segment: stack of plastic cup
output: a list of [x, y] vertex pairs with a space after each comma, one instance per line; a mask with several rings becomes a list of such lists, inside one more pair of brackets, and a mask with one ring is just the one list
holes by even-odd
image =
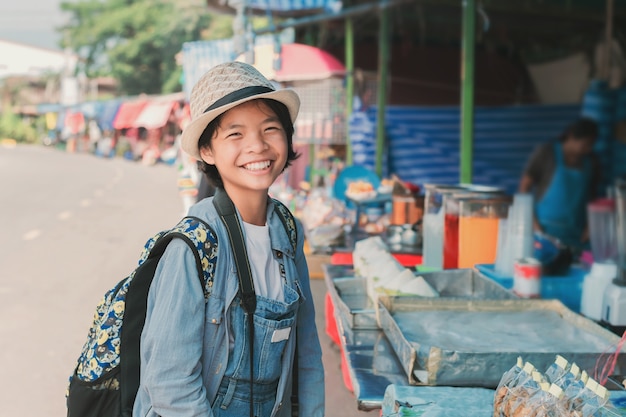
[[533, 229], [533, 198], [531, 194], [523, 193], [514, 194], [512, 206], [509, 209], [507, 219], [500, 219], [500, 226], [505, 228], [504, 232], [501, 230], [498, 237], [498, 247], [495, 265], [495, 269], [498, 274], [504, 276], [513, 276], [513, 271], [515, 260], [523, 258], [532, 257], [533, 253], [533, 242], [534, 238]]

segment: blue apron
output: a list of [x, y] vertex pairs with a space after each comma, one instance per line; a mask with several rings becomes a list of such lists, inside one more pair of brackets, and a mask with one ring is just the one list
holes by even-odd
[[569, 168], [565, 164], [561, 144], [554, 144], [556, 165], [552, 179], [542, 198], [537, 203], [535, 207], [535, 214], [538, 222], [546, 234], [557, 238], [564, 244], [574, 248], [579, 248], [583, 246], [581, 239], [586, 223], [586, 205], [588, 200], [590, 183], [592, 176], [591, 162], [589, 157], [584, 158], [582, 169]]
[[[284, 302], [257, 296], [257, 305], [254, 317], [254, 342], [253, 399], [255, 416], [263, 417], [271, 415], [275, 403], [278, 384], [282, 369], [282, 357], [288, 339], [295, 331], [295, 312], [299, 303], [299, 294], [284, 284]], [[226, 370], [216, 398], [212, 406], [213, 416], [218, 417], [236, 417], [249, 416], [250, 408], [250, 348], [248, 327], [249, 323], [239, 296], [230, 308], [231, 325], [235, 342], [230, 354]]]

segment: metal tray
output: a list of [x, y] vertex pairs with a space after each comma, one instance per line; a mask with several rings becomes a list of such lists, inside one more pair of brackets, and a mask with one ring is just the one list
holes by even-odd
[[[396, 297], [379, 300], [379, 316], [383, 330], [400, 361], [411, 385], [435, 385], [497, 387], [502, 375], [514, 365], [518, 356], [530, 362], [541, 371], [546, 370], [558, 353], [593, 375], [597, 359], [601, 354], [615, 351], [619, 337], [588, 319], [574, 313], [557, 300], [455, 300]], [[622, 352], [618, 357], [615, 372], [620, 374], [626, 370], [626, 354]]]
[[375, 306], [367, 294], [365, 278], [354, 276], [353, 267], [332, 265], [323, 265], [324, 275], [328, 291], [333, 303], [335, 311], [335, 315], [342, 317], [344, 323], [348, 328], [369, 329], [378, 329], [376, 318]]
[[[377, 312], [377, 307], [367, 294], [366, 279], [355, 275], [351, 266], [324, 265], [323, 269], [327, 287], [337, 314], [341, 314], [346, 320], [347, 324], [350, 328], [371, 329], [378, 329]], [[424, 278], [434, 289], [438, 291], [442, 298], [479, 299], [517, 299], [515, 295], [497, 283], [473, 269], [459, 269], [417, 274]], [[382, 295], [383, 298], [396, 298]]]

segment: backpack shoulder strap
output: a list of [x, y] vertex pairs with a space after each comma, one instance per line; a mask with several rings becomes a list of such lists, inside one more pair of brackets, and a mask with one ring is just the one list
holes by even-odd
[[250, 373], [250, 417], [254, 416], [253, 407], [253, 400], [254, 396], [253, 391], [254, 347], [254, 313], [256, 309], [256, 294], [243, 234], [234, 205], [231, 199], [223, 189], [219, 188], [215, 192], [213, 203], [220, 217], [224, 223], [230, 242], [236, 264], [239, 286], [239, 290], [242, 300], [242, 304], [247, 316], [248, 323], [250, 362], [249, 361]]
[[295, 254], [297, 247], [297, 229], [296, 225], [295, 218], [289, 209], [278, 199], [272, 198], [273, 203], [275, 204], [276, 210], [286, 231]]
[[214, 275], [217, 250], [217, 237], [213, 230], [203, 220], [193, 217], [185, 217], [178, 224], [168, 231], [161, 232], [147, 242], [127, 293], [126, 292], [123, 332], [121, 332], [121, 344], [124, 348], [124, 355], [120, 355], [120, 368], [121, 392], [122, 410], [131, 410], [138, 390], [140, 379], [140, 337], [145, 323], [148, 293], [159, 261], [169, 243], [173, 238], [181, 238], [192, 250], [194, 254], [199, 278], [206, 300], [211, 293]]
[[160, 259], [170, 241], [176, 237], [181, 238], [192, 250], [196, 255], [196, 265], [200, 281], [206, 298], [210, 295], [213, 283], [216, 260], [217, 236], [208, 224], [201, 219], [193, 216], [186, 216], [177, 225], [168, 230], [160, 232], [146, 242], [138, 263], [141, 265], [148, 259], [156, 258]]
[[248, 314], [253, 314], [256, 308], [256, 296], [248, 257], [243, 235], [234, 205], [231, 199], [223, 189], [219, 188], [215, 192], [213, 203], [220, 217], [225, 225], [230, 242], [236, 264], [238, 275], [241, 295], [244, 308]]

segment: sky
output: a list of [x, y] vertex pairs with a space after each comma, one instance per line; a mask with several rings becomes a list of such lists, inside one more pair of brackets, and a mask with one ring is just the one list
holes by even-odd
[[64, 24], [68, 18], [60, 9], [61, 0], [2, 0], [0, 7], [0, 39], [48, 49], [59, 50], [60, 35], [54, 29]]

